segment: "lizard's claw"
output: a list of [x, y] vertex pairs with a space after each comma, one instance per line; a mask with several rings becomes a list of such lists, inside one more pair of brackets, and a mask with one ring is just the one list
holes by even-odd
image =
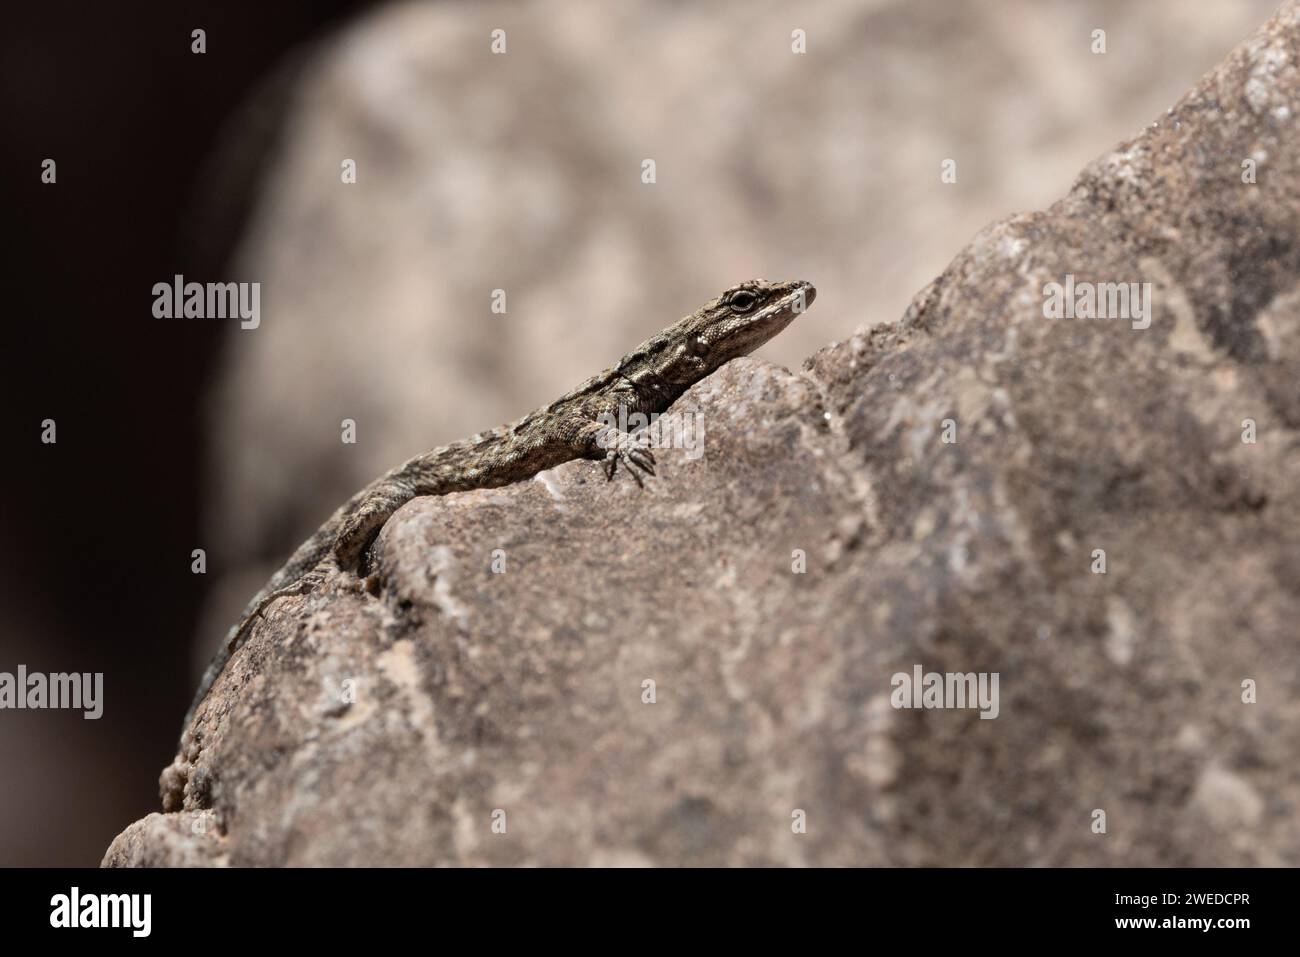
[[308, 595], [323, 583], [327, 575], [326, 571], [316, 570], [305, 574], [298, 580], [274, 591], [261, 600], [255, 609], [243, 619], [231, 633], [227, 643], [226, 653], [231, 654], [245, 643], [250, 634], [254, 622], [265, 618], [268, 607], [282, 597]]
[[655, 459], [652, 453], [648, 449], [642, 448], [638, 448], [628, 454], [628, 458], [630, 462], [643, 470], [648, 474], [652, 476], [656, 474], [655, 467]]
[[[310, 594], [325, 581], [326, 573], [319, 571], [314, 571], [306, 574], [289, 589], [284, 590], [284, 594], [305, 595]], [[259, 611], [259, 615], [264, 614], [266, 604]]]
[[272, 603], [282, 597], [308, 595], [324, 582], [327, 573], [317, 570], [304, 574], [301, 578], [289, 585], [275, 591], [266, 597], [249, 617], [241, 626], [241, 631], [247, 627], [254, 619], [264, 618], [267, 610]]
[[644, 488], [642, 473], [652, 476], [656, 474], [654, 454], [644, 445], [644, 440], [622, 433], [616, 442], [608, 449], [603, 463], [607, 481], [612, 480], [620, 461], [640, 487]]

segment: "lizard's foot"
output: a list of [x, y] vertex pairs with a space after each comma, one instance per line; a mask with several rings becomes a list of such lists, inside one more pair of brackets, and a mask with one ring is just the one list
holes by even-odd
[[304, 595], [309, 594], [324, 582], [328, 572], [327, 567], [309, 572], [290, 584], [274, 591], [265, 597], [252, 612], [238, 625], [228, 643], [228, 652], [232, 653], [246, 641], [252, 625], [256, 620], [264, 618], [267, 609], [274, 602], [283, 597]]
[[605, 438], [606, 450], [603, 466], [608, 481], [612, 480], [620, 461], [632, 476], [640, 487], [645, 487], [641, 472], [651, 476], [655, 475], [655, 457], [646, 445], [645, 433], [638, 433], [637, 437], [628, 433], [611, 431]]
[[315, 570], [305, 574], [294, 583], [276, 591], [264, 601], [261, 604], [255, 613], [256, 617], [264, 617], [265, 610], [273, 600], [290, 595], [308, 595], [323, 583], [326, 577], [326, 572], [321, 570]]

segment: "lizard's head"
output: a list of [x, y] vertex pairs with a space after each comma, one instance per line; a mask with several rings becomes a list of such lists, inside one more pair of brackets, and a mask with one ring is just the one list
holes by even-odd
[[700, 380], [732, 359], [749, 354], [782, 330], [814, 301], [817, 290], [807, 281], [770, 281], [755, 279], [731, 288], [693, 314], [684, 318], [659, 336], [664, 351], [656, 373], [663, 378], [677, 384], [691, 384]]

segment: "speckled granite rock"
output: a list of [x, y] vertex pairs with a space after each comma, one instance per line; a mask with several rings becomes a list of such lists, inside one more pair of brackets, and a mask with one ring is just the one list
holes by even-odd
[[[106, 864], [720, 864], [1189, 865], [1300, 864], [1300, 134], [1300, 6], [1290, 4], [1152, 127], [1090, 166], [1060, 204], [987, 228], [895, 323], [821, 350], [797, 376], [758, 360], [738, 360], [687, 394], [674, 410], [704, 415], [704, 455], [663, 450], [659, 480], [642, 492], [627, 483], [605, 485], [594, 465], [575, 462], [514, 488], [411, 502], [377, 542], [378, 583], [369, 593], [335, 580], [315, 596], [281, 601], [219, 682], [163, 782], [168, 819], [210, 810], [215, 827], [134, 826], [110, 848]], [[890, 678], [919, 664], [927, 671], [998, 673], [998, 717], [983, 721], [976, 710], [895, 710]], [[1045, 284], [1076, 281], [1152, 283], [1152, 322], [1044, 318]], [[1256, 183], [1242, 182], [1243, 160], [1255, 160]], [[1257, 703], [1243, 702], [1243, 681], [1256, 683]], [[1253, 421], [1258, 441], [1243, 443], [1243, 419]]]

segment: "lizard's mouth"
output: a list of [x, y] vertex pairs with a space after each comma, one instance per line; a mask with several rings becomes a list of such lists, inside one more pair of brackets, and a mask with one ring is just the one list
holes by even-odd
[[779, 298], [768, 307], [775, 312], [797, 314], [805, 310], [815, 299], [818, 292], [811, 282], [804, 281], [794, 281], [787, 284], [788, 288]]
[[753, 325], [763, 330], [767, 339], [786, 327], [795, 317], [805, 311], [816, 298], [817, 291], [811, 282], [804, 281], [794, 281], [786, 284], [788, 288], [779, 297], [755, 314], [753, 318]]

